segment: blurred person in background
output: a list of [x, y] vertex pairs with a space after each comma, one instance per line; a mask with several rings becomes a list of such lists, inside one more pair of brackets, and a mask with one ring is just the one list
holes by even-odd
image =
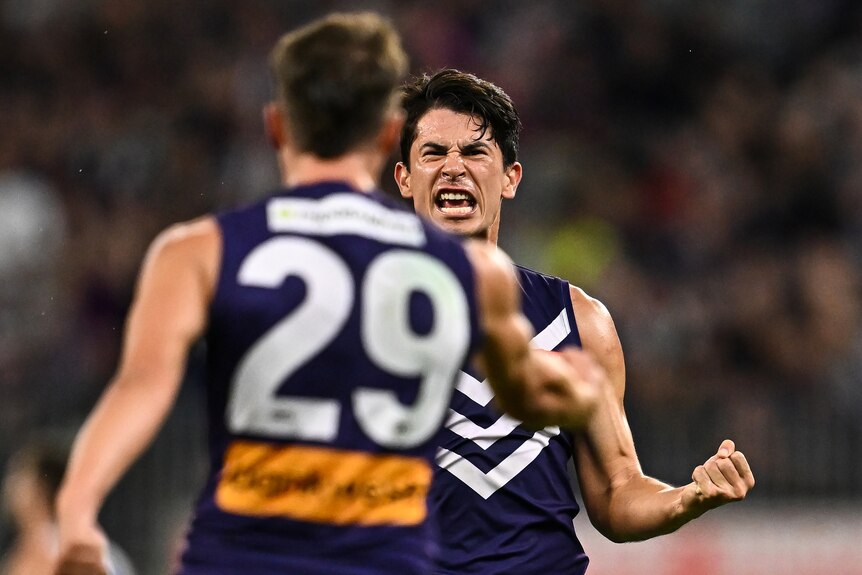
[[[0, 437], [16, 437], [20, 429], [30, 428], [39, 411], [54, 397], [47, 392], [53, 371], [46, 357], [50, 357], [56, 334], [69, 319], [62, 303], [63, 285], [56, 271], [63, 265], [63, 247], [68, 238], [68, 220], [57, 190], [47, 179], [30, 170], [0, 170]], [[37, 390], [46, 392], [45, 403], [29, 401], [25, 393]], [[0, 456], [8, 455], [17, 445], [6, 445], [0, 442]], [[37, 369], [40, 377], [31, 378], [31, 373]]]
[[[16, 533], [12, 546], [0, 557], [0, 575], [47, 575], [51, 573], [58, 556], [58, 535], [54, 501], [65, 470], [69, 453], [67, 441], [44, 434], [23, 444], [11, 457], [7, 466], [3, 482], [3, 502], [14, 522]], [[109, 542], [108, 550], [111, 573], [115, 575], [133, 575], [135, 571], [125, 553], [114, 544]]]
[[508, 259], [484, 242], [461, 243], [379, 192], [380, 170], [397, 143], [404, 117], [396, 96], [407, 66], [397, 33], [385, 19], [368, 13], [330, 15], [283, 36], [271, 54], [279, 98], [264, 110], [266, 132], [277, 153], [284, 188], [249, 206], [170, 227], [155, 239], [144, 262], [126, 333], [118, 372], [80, 432], [57, 501], [60, 524], [60, 558], [57, 575], [104, 574], [104, 535], [96, 520], [104, 498], [155, 435], [175, 401], [191, 344], [205, 335], [207, 346], [211, 471], [197, 505], [179, 570], [184, 575], [305, 573], [421, 574], [429, 572], [433, 552], [432, 517], [426, 506], [436, 442], [458, 371], [473, 353], [488, 372], [502, 406], [533, 425], [584, 425], [608, 388], [604, 372], [580, 349], [552, 355], [531, 351], [529, 323], [519, 312], [516, 278]]
[[[439, 574], [482, 573], [585, 573], [589, 561], [574, 531], [573, 520], [579, 508], [569, 482], [568, 461], [573, 458], [588, 518], [603, 535], [615, 542], [643, 540], [671, 532], [713, 508], [745, 498], [755, 481], [747, 460], [730, 439], [722, 442], [716, 453], [694, 469], [688, 484], [677, 488], [643, 474], [624, 409], [625, 369], [621, 345], [611, 316], [600, 302], [563, 280], [517, 266], [524, 312], [538, 334], [532, 344], [548, 351], [575, 344], [594, 354], [611, 377], [615, 399], [603, 408], [582, 432], [552, 427], [537, 431], [523, 428], [517, 420], [495, 409], [482, 370], [472, 367], [461, 374], [440, 449], [430, 500], [439, 518], [442, 546]], [[401, 139], [401, 158], [394, 175], [403, 197], [411, 199], [416, 211], [442, 228], [464, 236], [482, 238], [492, 245], [497, 244], [502, 200], [514, 198], [524, 170], [517, 160], [520, 121], [512, 100], [498, 86], [454, 69], [444, 69], [432, 75], [423, 75], [405, 85], [403, 103], [407, 116]]]

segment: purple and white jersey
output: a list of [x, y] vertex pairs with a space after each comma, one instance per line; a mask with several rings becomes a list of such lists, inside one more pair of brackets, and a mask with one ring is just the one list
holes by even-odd
[[339, 182], [281, 190], [259, 203], [217, 216], [222, 238], [222, 259], [207, 330], [207, 385], [211, 466], [208, 482], [197, 504], [180, 571], [181, 575], [284, 574], [430, 574], [435, 547], [426, 499], [432, 476], [437, 435], [445, 419], [457, 374], [479, 343], [473, 270], [458, 239], [440, 232], [380, 193], [362, 194]]
[[[555, 426], [532, 432], [520, 426], [518, 421], [492, 407], [493, 390], [481, 377], [469, 369], [460, 374], [436, 459], [438, 464], [429, 502], [440, 532], [441, 551], [437, 573], [454, 575], [481, 574], [549, 575], [556, 574], [576, 575], [585, 573], [588, 560], [574, 531], [573, 520], [579, 509], [571, 485], [568, 468], [572, 453], [572, 437]], [[553, 350], [565, 345], [580, 345], [567, 282], [519, 266], [523, 311], [537, 332], [531, 344], [541, 349]]]

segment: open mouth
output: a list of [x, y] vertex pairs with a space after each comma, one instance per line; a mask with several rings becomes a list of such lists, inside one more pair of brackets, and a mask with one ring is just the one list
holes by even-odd
[[438, 211], [447, 216], [463, 217], [468, 216], [475, 212], [477, 205], [475, 198], [469, 193], [465, 191], [448, 189], [450, 190], [440, 190], [435, 197], [435, 204]]

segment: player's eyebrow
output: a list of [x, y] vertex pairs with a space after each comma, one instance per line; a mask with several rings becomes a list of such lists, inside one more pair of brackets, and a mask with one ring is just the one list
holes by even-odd
[[482, 140], [474, 140], [469, 143], [458, 147], [462, 153], [471, 153], [471, 152], [488, 150], [491, 148], [486, 141]]
[[[459, 151], [463, 154], [467, 154], [479, 151], [489, 150], [491, 148], [486, 141], [480, 140], [474, 140], [466, 144], [458, 145]], [[444, 155], [448, 153], [450, 147], [437, 142], [425, 142], [420, 146], [419, 153], [431, 153]]]
[[442, 144], [435, 142], [426, 142], [421, 145], [419, 149], [420, 153], [424, 153], [431, 152], [431, 153], [446, 154], [448, 150], [448, 147]]

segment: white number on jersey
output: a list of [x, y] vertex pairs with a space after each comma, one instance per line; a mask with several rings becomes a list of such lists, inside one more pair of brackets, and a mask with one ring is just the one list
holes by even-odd
[[[319, 354], [340, 333], [355, 306], [360, 305], [361, 349], [378, 368], [404, 378], [421, 377], [417, 399], [411, 407], [401, 403], [393, 390], [358, 388], [352, 394], [352, 410], [361, 428], [379, 445], [394, 448], [408, 448], [428, 440], [436, 431], [448, 407], [451, 389], [469, 343], [470, 332], [467, 300], [455, 275], [442, 263], [424, 253], [398, 249], [382, 253], [370, 264], [359, 289], [360, 301], [355, 302], [354, 282], [350, 269], [337, 253], [315, 240], [296, 237], [274, 237], [254, 249], [241, 264], [237, 279], [241, 285], [277, 289], [291, 275], [303, 280], [308, 294], [299, 306], [265, 333], [242, 358], [232, 381], [226, 416], [229, 429], [235, 433], [255, 434], [282, 439], [301, 439], [331, 442], [337, 437], [342, 404], [336, 399], [275, 395], [278, 388], [303, 365]], [[416, 292], [426, 295], [433, 310], [434, 325], [429, 334], [418, 334], [410, 327], [409, 297]]]

